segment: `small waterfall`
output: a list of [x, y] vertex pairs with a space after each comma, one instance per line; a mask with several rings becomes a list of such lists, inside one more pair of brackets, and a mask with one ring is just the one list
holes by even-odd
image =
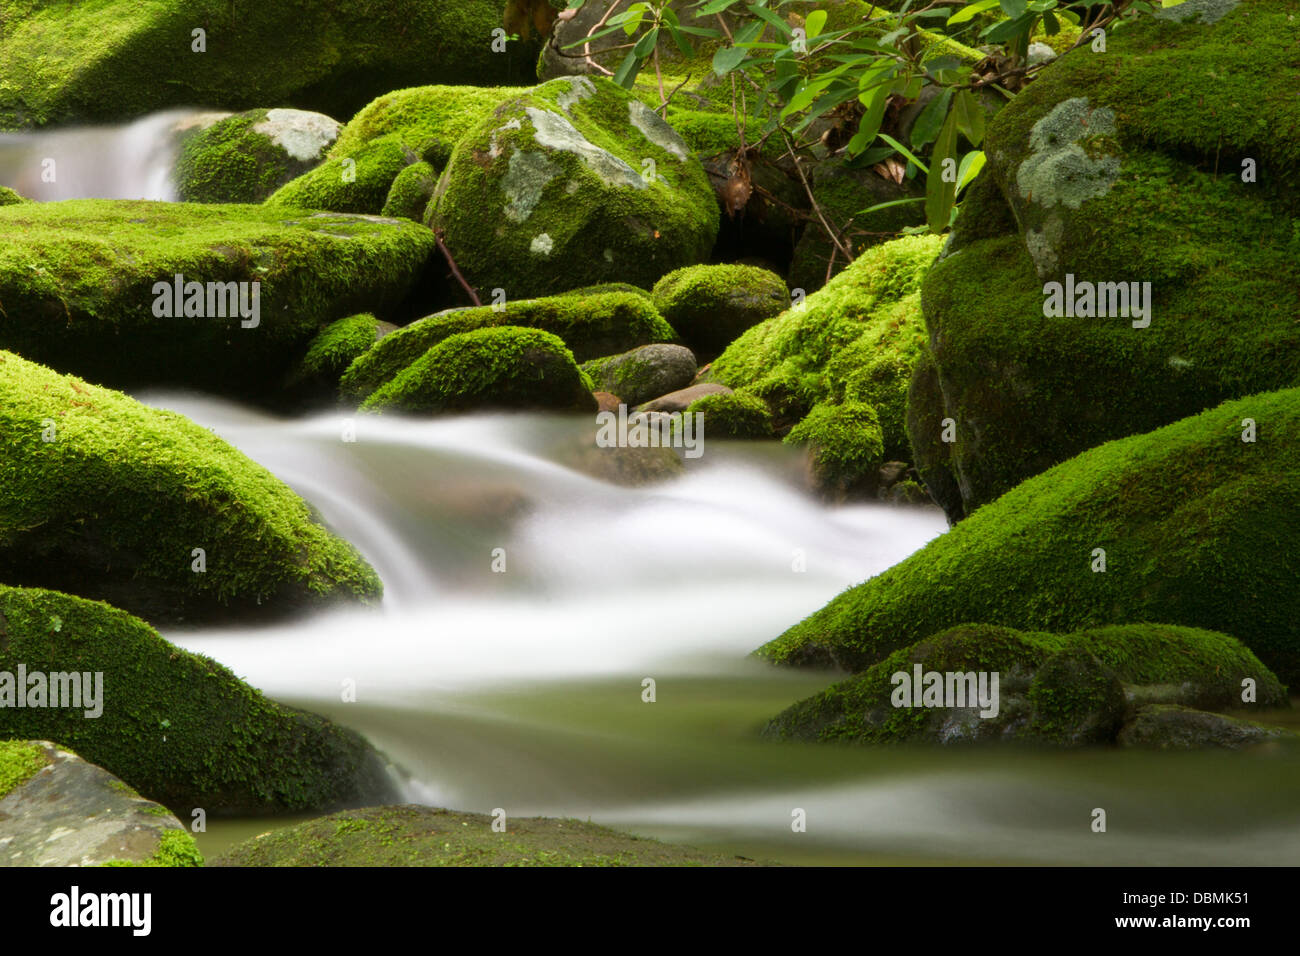
[[0, 134], [0, 185], [14, 189], [26, 198], [42, 201], [88, 198], [176, 201], [176, 194], [170, 179], [181, 132], [195, 126], [204, 126], [227, 114], [196, 110], [173, 110], [152, 114], [125, 125], [75, 127]]

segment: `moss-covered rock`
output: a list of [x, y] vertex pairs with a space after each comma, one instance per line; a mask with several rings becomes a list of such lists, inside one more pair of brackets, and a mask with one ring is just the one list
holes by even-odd
[[43, 747], [37, 742], [22, 740], [0, 740], [0, 799], [24, 783], [49, 763], [49, 759]]
[[656, 284], [653, 290], [655, 305], [688, 345], [705, 355], [716, 355], [741, 334], [758, 324], [779, 314], [790, 305], [790, 296], [784, 281], [769, 270], [745, 265], [699, 265], [677, 270], [664, 276]]
[[0, 206], [16, 205], [27, 201], [16, 191], [8, 187], [0, 186]]
[[908, 381], [926, 338], [920, 311], [920, 283], [942, 242], [936, 237], [906, 237], [870, 249], [823, 289], [778, 316], [748, 330], [711, 365], [711, 379], [764, 398], [774, 413], [777, 426], [785, 432], [818, 404], [865, 403], [875, 407], [880, 423], [886, 459], [910, 458], [904, 422]]
[[[953, 518], [994, 499], [1018, 482], [1103, 441], [1156, 428], [1224, 400], [1300, 383], [1300, 192], [1293, 183], [1300, 168], [1300, 102], [1276, 78], [1300, 72], [1300, 46], [1295, 41], [1300, 2], [1219, 3], [1211, 23], [1186, 3], [1187, 14], [1145, 18], [1114, 33], [1103, 56], [1081, 46], [1052, 65], [991, 122], [984, 146], [989, 158], [975, 206], [964, 205], [952, 249], [926, 277], [922, 300], [944, 403], [939, 415], [956, 421], [956, 440], [942, 449], [962, 495]], [[1077, 289], [1066, 315], [1047, 315], [1051, 282]], [[1119, 289], [1144, 296], [1144, 315], [1124, 306]], [[915, 426], [931, 433], [941, 426], [932, 415]]]
[[274, 703], [215, 662], [172, 646], [142, 621], [106, 604], [48, 591], [0, 586], [0, 671], [16, 672], [21, 663], [29, 674], [102, 674], [101, 715], [89, 719], [84, 707], [0, 707], [0, 737], [53, 739], [113, 774], [147, 798], [159, 802], [187, 821], [196, 807], [210, 814], [255, 814], [332, 809], [390, 798], [394, 789], [379, 758], [361, 737], [323, 718]]
[[647, 106], [607, 79], [577, 77], [554, 80], [502, 103], [458, 144], [439, 183], [432, 225], [445, 232], [447, 244], [470, 284], [481, 289], [504, 288], [511, 297], [537, 296], [608, 281], [624, 281], [648, 287], [669, 271], [707, 259], [718, 229], [718, 207], [702, 167], [677, 134]]
[[[1115, 743], [1129, 715], [1129, 699], [1148, 685], [1175, 686], [1182, 702], [1220, 708], [1241, 707], [1242, 682], [1248, 679], [1257, 686], [1257, 707], [1287, 706], [1286, 690], [1258, 658], [1233, 637], [1208, 630], [1153, 624], [1111, 626], [1068, 634], [1019, 631], [1004, 627], [968, 624], [953, 627], [893, 652], [863, 672], [787, 709], [770, 723], [764, 732], [777, 737], [860, 743], [919, 741], [948, 744], [1000, 740], [1030, 741], [1061, 746]], [[954, 679], [951, 697], [924, 696], [926, 687], [949, 689], [947, 674], [976, 676], [976, 683]], [[984, 675], [984, 702], [978, 700], [980, 673]], [[941, 685], [924, 676], [931, 673], [943, 675]]]
[[495, 326], [521, 326], [544, 330], [560, 337], [580, 362], [647, 344], [673, 340], [677, 336], [644, 295], [615, 292], [584, 295], [563, 295], [534, 300], [507, 301], [501, 309], [491, 306], [452, 310], [422, 319], [384, 338], [381, 343], [354, 361], [340, 380], [341, 395], [358, 402], [390, 380], [439, 342], [454, 334]]
[[393, 181], [382, 209], [382, 215], [386, 217], [403, 218], [422, 223], [437, 184], [437, 172], [428, 162], [420, 161], [402, 169]]
[[847, 402], [843, 404], [818, 403], [785, 437], [786, 443], [809, 445], [813, 481], [822, 494], [837, 499], [844, 499], [874, 496], [878, 488], [884, 441], [877, 412], [872, 405], [861, 402]]
[[594, 411], [596, 407], [591, 380], [578, 368], [572, 354], [561, 339], [542, 330], [512, 326], [497, 326], [453, 335], [438, 343], [391, 380], [372, 393], [361, 406], [366, 411], [395, 411], [432, 414], [488, 408], [537, 409]]
[[508, 817], [504, 834], [493, 831], [494, 817], [422, 806], [406, 805], [351, 810], [279, 829], [239, 844], [211, 862], [216, 866], [652, 866], [755, 866], [752, 860], [719, 856], [621, 833], [588, 822], [532, 817]]
[[52, 588], [111, 602], [156, 623], [223, 618], [232, 615], [278, 616], [343, 600], [378, 601], [382, 584], [353, 548], [316, 522], [308, 506], [280, 481], [208, 431], [173, 413], [149, 408], [124, 395], [0, 352], [0, 561], [0, 582]]
[[583, 364], [582, 368], [591, 378], [596, 388], [616, 395], [623, 403], [632, 406], [690, 385], [696, 374], [697, 366], [694, 354], [683, 346], [667, 344], [650, 344], [616, 355], [590, 361]]
[[319, 164], [338, 135], [341, 124], [323, 114], [287, 109], [259, 109], [224, 118], [205, 128], [192, 131], [182, 141], [173, 175], [178, 198], [185, 202], [212, 203], [260, 203], [286, 183]]
[[381, 321], [368, 312], [338, 320], [320, 331], [310, 342], [303, 356], [291, 372], [287, 384], [288, 391], [308, 396], [326, 397], [335, 395], [341, 377], [353, 361], [373, 347], [378, 340], [396, 330], [392, 324]]
[[1210, 748], [1240, 750], [1272, 742], [1284, 742], [1293, 746], [1300, 742], [1295, 733], [1284, 728], [1265, 726], [1237, 716], [1212, 713], [1192, 708], [1169, 705], [1151, 705], [1140, 709], [1121, 730], [1118, 741], [1122, 746], [1158, 750], [1201, 750]]
[[[415, 223], [243, 205], [218, 206], [94, 200], [25, 204], [0, 207], [0, 348], [107, 385], [126, 388], [167, 384], [234, 394], [245, 400], [278, 384], [304, 345], [326, 324], [364, 309], [385, 317], [405, 317], [406, 301], [436, 249], [433, 237]], [[236, 304], [253, 311], [253, 282], [258, 283], [257, 315], [244, 319]], [[182, 301], [175, 301], [175, 276], [184, 277]]]
[[505, 54], [494, 52], [492, 31], [502, 25], [505, 0], [377, 0], [359, 5], [323, 0], [305, 0], [292, 4], [233, 4], [223, 0], [144, 0], [126, 5], [110, 2], [55, 4], [8, 0], [0, 6], [0, 128], [129, 119], [163, 108], [202, 104], [229, 110], [246, 110], [270, 103], [348, 117], [381, 93], [422, 83], [502, 84], [532, 82], [540, 38], [510, 45]]
[[[852, 671], [864, 669], [898, 648], [964, 621], [1061, 632], [1105, 624], [1160, 621], [1235, 635], [1286, 682], [1300, 677], [1300, 646], [1294, 625], [1300, 606], [1300, 557], [1290, 543], [1300, 532], [1300, 390], [1294, 389], [1240, 399], [1145, 435], [1118, 440], [1089, 451], [1026, 482], [981, 509], [904, 562], [845, 593], [762, 649], [762, 654], [779, 661], [833, 659]], [[1255, 422], [1255, 442], [1243, 441], [1245, 418]]]
[[434, 85], [391, 91], [372, 101], [343, 127], [325, 162], [284, 186], [268, 200], [273, 204], [353, 213], [378, 214], [386, 207], [400, 176], [406, 178], [401, 195], [406, 199], [403, 210], [383, 213], [423, 221], [429, 196], [419, 208], [419, 215], [409, 215], [415, 206], [409, 178], [421, 174], [405, 172], [412, 166], [426, 163], [436, 177], [448, 161], [455, 144], [504, 98], [524, 92], [523, 88], [490, 88]]
[[692, 402], [687, 409], [689, 414], [702, 413], [704, 424], [711, 438], [742, 439], [760, 439], [773, 437], [772, 415], [766, 404], [756, 396], [744, 393], [732, 392], [707, 395]]

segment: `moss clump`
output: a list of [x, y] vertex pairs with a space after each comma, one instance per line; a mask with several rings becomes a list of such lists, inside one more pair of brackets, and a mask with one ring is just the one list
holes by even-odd
[[[501, 26], [506, 0], [385, 0], [381, 3], [341, 4], [331, 0], [301, 0], [292, 4], [233, 4], [225, 0], [153, 0], [125, 5], [104, 0], [67, 4], [6, 0], [0, 4], [0, 128], [132, 119], [156, 110], [200, 103], [227, 110], [246, 110], [273, 103], [348, 117], [380, 94], [418, 83], [494, 84], [531, 82], [540, 39], [512, 45], [505, 55], [492, 50], [492, 29]], [[192, 30], [204, 29], [205, 49], [196, 52]]]
[[784, 438], [789, 444], [806, 444], [810, 446], [813, 477], [819, 489], [836, 497], [855, 497], [875, 493], [884, 445], [878, 416], [873, 406], [858, 401], [840, 405], [818, 404]]
[[439, 342], [455, 334], [495, 326], [520, 326], [539, 329], [557, 335], [581, 362], [644, 344], [674, 340], [676, 334], [643, 295], [614, 292], [549, 297], [535, 300], [508, 301], [500, 312], [493, 306], [456, 310], [427, 317], [385, 337], [380, 343], [353, 362], [339, 382], [342, 396], [359, 401], [395, 376]]
[[740, 392], [707, 395], [691, 403], [687, 410], [690, 414], [703, 413], [705, 425], [711, 437], [734, 439], [760, 439], [773, 437], [774, 431], [771, 413], [765, 402], [756, 396]]
[[[1300, 71], [1300, 47], [1294, 42], [1299, 3], [1240, 3], [1212, 24], [1144, 18], [1114, 34], [1103, 57], [1085, 47], [1063, 56], [991, 122], [985, 146], [990, 161], [960, 218], [952, 252], [932, 269], [923, 286], [923, 305], [944, 402], [941, 416], [956, 420], [956, 442], [946, 447], [947, 467], [960, 478], [961, 513], [993, 500], [1019, 482], [1104, 441], [1153, 429], [1225, 400], [1300, 383], [1300, 202], [1300, 105], [1275, 79]], [[1146, 315], [1044, 316], [1046, 282], [1065, 282], [1070, 275], [1075, 285], [1150, 283]]]
[[[1180, 703], [1216, 708], [1240, 706], [1243, 679], [1256, 682], [1259, 707], [1287, 706], [1286, 689], [1258, 658], [1233, 637], [1211, 631], [1156, 624], [1117, 625], [1067, 634], [1020, 631], [992, 625], [963, 623], [896, 650], [858, 675], [792, 706], [771, 721], [764, 732], [771, 736], [859, 743], [919, 741], [950, 743], [1015, 739], [1062, 745], [1114, 743], [1128, 711], [1125, 689], [1139, 698], [1147, 687], [1174, 686]], [[913, 686], [910, 706], [895, 706], [898, 673], [914, 678], [916, 664], [924, 672], [999, 674], [997, 713], [979, 717], [980, 706], [968, 697], [966, 707], [923, 707], [919, 687]]]
[[308, 172], [287, 183], [266, 199], [266, 204], [271, 207], [327, 210], [336, 212], [375, 215], [382, 210], [395, 181], [404, 169], [417, 161], [417, 156], [406, 151], [396, 138], [388, 137], [363, 144], [347, 157], [331, 157]]
[[402, 169], [394, 179], [382, 209], [382, 216], [409, 219], [416, 222], [422, 222], [436, 186], [437, 172], [428, 162], [420, 161]]
[[382, 336], [391, 332], [394, 327], [366, 313], [336, 321], [322, 330], [310, 343], [303, 357], [289, 377], [288, 384], [291, 389], [317, 388], [324, 394], [334, 394], [340, 378], [352, 362], [372, 348]]
[[30, 672], [102, 672], [103, 714], [89, 720], [79, 708], [0, 708], [0, 735], [56, 741], [112, 773], [146, 798], [159, 802], [186, 820], [197, 806], [212, 814], [256, 814], [327, 809], [386, 798], [393, 791], [380, 761], [363, 739], [321, 717], [273, 703], [217, 663], [169, 644], [145, 623], [108, 605], [49, 591], [0, 587], [0, 616], [5, 640], [0, 641], [0, 669], [14, 672], [21, 661]]
[[[79, 200], [49, 203], [28, 203], [0, 208], [0, 310], [0, 348], [110, 386], [126, 388], [173, 385], [236, 395], [244, 401], [275, 386], [321, 326], [364, 309], [383, 316], [400, 312], [435, 249], [434, 237], [413, 223], [254, 206]], [[156, 316], [159, 303], [172, 304], [158, 287], [172, 287], [178, 273], [188, 283], [248, 284], [227, 287], [251, 306], [252, 282], [260, 282], [258, 325], [244, 328], [241, 314], [213, 315], [212, 305], [228, 310], [228, 296], [197, 296], [206, 315]]]
[[650, 290], [624, 282], [606, 282], [570, 290], [556, 294], [560, 297], [588, 297], [617, 292], [635, 294], [648, 301], [653, 302], [653, 296]]
[[0, 206], [15, 205], [22, 203], [27, 202], [21, 195], [11, 188], [0, 186]]
[[47, 765], [48, 760], [43, 748], [34, 743], [23, 740], [0, 740], [0, 799], [24, 783]]
[[768, 270], [747, 265], [697, 265], [674, 271], [660, 279], [653, 291], [655, 305], [688, 345], [703, 355], [715, 355], [746, 330], [781, 313], [791, 302], [784, 280]]
[[[1115, 441], [1089, 451], [1026, 482], [979, 510], [909, 559], [845, 593], [762, 649], [766, 657], [791, 662], [829, 657], [856, 671], [925, 636], [966, 621], [1061, 633], [1104, 624], [1154, 620], [1234, 634], [1286, 682], [1300, 677], [1300, 649], [1293, 624], [1300, 609], [1300, 557], [1288, 543], [1300, 532], [1300, 390], [1292, 389], [1231, 402], [1148, 434]], [[1257, 441], [1243, 442], [1243, 419], [1256, 422]]]
[[240, 844], [212, 862], [217, 866], [702, 866], [753, 865], [753, 861], [712, 855], [686, 848], [628, 835], [576, 820], [508, 817], [506, 833], [492, 832], [493, 817], [408, 805], [347, 811], [273, 831]]
[[141, 862], [114, 860], [102, 864], [108, 867], [198, 867], [204, 865], [204, 860], [193, 838], [183, 829], [168, 829], [161, 834], [157, 848], [150, 858]]
[[[341, 600], [377, 601], [383, 589], [376, 575], [352, 547], [316, 523], [308, 506], [280, 481], [208, 431], [173, 413], [149, 408], [125, 396], [0, 351], [0, 429], [6, 437], [0, 448], [0, 581], [62, 590], [109, 601], [156, 622], [222, 618], [231, 614], [280, 615]], [[205, 550], [205, 571], [196, 574], [194, 549]]]
[[595, 410], [591, 380], [579, 370], [571, 352], [558, 337], [541, 330], [502, 325], [452, 335], [430, 349], [390, 381], [376, 390], [360, 407], [369, 411], [393, 410], [416, 413], [440, 413], [488, 408], [542, 408], [564, 410]]
[[206, 128], [192, 132], [182, 142], [172, 177], [181, 201], [207, 203], [260, 203], [286, 183], [315, 166], [324, 159], [324, 151], [338, 135], [339, 124], [326, 116], [298, 111], [260, 109], [227, 117]]
[[439, 183], [431, 224], [445, 232], [446, 242], [470, 284], [480, 288], [504, 288], [512, 296], [538, 296], [613, 280], [647, 287], [668, 271], [706, 259], [718, 230], [718, 207], [704, 170], [677, 134], [644, 104], [606, 78], [572, 77], [554, 80], [501, 104], [458, 143]]
[[929, 236], [905, 238], [871, 248], [825, 287], [800, 304], [742, 334], [712, 365], [712, 380], [764, 397], [776, 415], [778, 426], [787, 429], [820, 403], [861, 402], [876, 407], [888, 460], [910, 457], [904, 421], [908, 380], [926, 339], [920, 312], [920, 284], [942, 241]]

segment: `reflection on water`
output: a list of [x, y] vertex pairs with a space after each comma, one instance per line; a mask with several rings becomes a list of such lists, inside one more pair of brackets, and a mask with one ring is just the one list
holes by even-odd
[[[1176, 754], [836, 747], [765, 741], [756, 734], [769, 716], [834, 680], [836, 675], [774, 669], [746, 655], [848, 586], [900, 560], [945, 529], [939, 512], [871, 506], [828, 508], [803, 492], [797, 454], [781, 446], [711, 443], [682, 479], [640, 490], [609, 486], [564, 467], [558, 450], [587, 424], [557, 416], [479, 416], [432, 422], [358, 418], [356, 443], [343, 443], [341, 416], [283, 422], [210, 400], [167, 395], [154, 400], [210, 426], [293, 485], [370, 558], [387, 583], [382, 609], [342, 611], [275, 627], [169, 633], [176, 643], [216, 658], [279, 700], [313, 709], [363, 732], [400, 767], [409, 800], [471, 811], [574, 817], [708, 849], [785, 862], [1216, 864], [1293, 864], [1300, 846], [1300, 760], [1290, 754]], [[212, 821], [201, 843], [208, 853], [281, 823]], [[1108, 832], [1091, 832], [1092, 810], [1107, 810]], [[807, 811], [807, 833], [790, 832], [793, 809]], [[343, 680], [356, 681], [358, 702], [340, 701]], [[505, 549], [506, 573], [491, 571], [495, 548]], [[641, 699], [646, 677], [655, 680], [655, 702]], [[808, 570], [791, 570], [800, 552]]]

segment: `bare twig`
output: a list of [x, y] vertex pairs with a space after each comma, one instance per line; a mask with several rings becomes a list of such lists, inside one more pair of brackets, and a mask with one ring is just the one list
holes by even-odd
[[473, 304], [481, 307], [483, 303], [473, 287], [471, 287], [459, 269], [450, 250], [445, 243], [443, 230], [435, 230], [435, 239], [438, 247], [444, 256], [451, 270], [452, 274], [469, 296]]

